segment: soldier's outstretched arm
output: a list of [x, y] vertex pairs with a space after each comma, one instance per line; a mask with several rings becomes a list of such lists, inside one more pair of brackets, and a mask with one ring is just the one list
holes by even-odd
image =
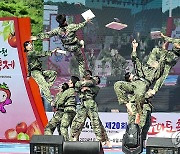
[[142, 75], [143, 74], [142, 69], [142, 64], [140, 60], [137, 55], [136, 49], [137, 49], [138, 44], [135, 39], [132, 43], [132, 47], [133, 49], [131, 55], [132, 61], [135, 66], [135, 68], [134, 68], [136, 72], [138, 72], [139, 75]]
[[37, 36], [31, 36], [31, 38], [29, 39], [34, 40], [40, 40], [52, 37], [53, 36], [61, 35], [62, 31], [62, 29], [58, 27], [59, 28], [56, 28], [48, 32], [42, 33], [37, 34]]
[[35, 51], [32, 53], [30, 54], [35, 54], [37, 57], [42, 58], [40, 57], [51, 56], [52, 55], [52, 51]]
[[86, 26], [84, 25], [86, 25], [88, 21], [84, 21], [84, 22], [77, 24], [72, 24], [68, 25], [68, 30], [71, 31], [76, 31], [84, 27]]
[[91, 86], [95, 86], [96, 85], [96, 81], [92, 78], [93, 79], [83, 81], [82, 84], [82, 86], [89, 87]]
[[162, 33], [161, 34], [161, 35], [167, 42], [172, 43], [180, 43], [180, 39], [173, 38], [166, 36]]

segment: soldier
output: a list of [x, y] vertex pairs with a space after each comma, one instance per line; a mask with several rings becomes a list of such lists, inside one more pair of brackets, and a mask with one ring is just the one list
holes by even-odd
[[[96, 95], [99, 90], [99, 88], [94, 86], [98, 83], [98, 78], [95, 82], [92, 78], [92, 74], [90, 71], [86, 71], [86, 73], [84, 81], [77, 82], [76, 84], [76, 88], [78, 89], [82, 103], [80, 108], [75, 117], [72, 123], [71, 130], [71, 135], [72, 139], [70, 139], [74, 141], [78, 140], [79, 135], [85, 123], [86, 118], [88, 117], [90, 120], [95, 134], [98, 141], [105, 142], [109, 147], [110, 145], [110, 143], [105, 130], [99, 117], [98, 112], [97, 104], [94, 100], [95, 95]], [[92, 87], [97, 89], [94, 89], [94, 93], [92, 90]]]
[[64, 92], [63, 93], [59, 99], [57, 103], [58, 106], [62, 106], [64, 107], [64, 111], [61, 122], [60, 127], [60, 131], [62, 136], [63, 134], [65, 141], [68, 141], [69, 139], [68, 131], [68, 127], [70, 127], [73, 119], [76, 114], [76, 98], [75, 91], [74, 87], [77, 81], [79, 81], [79, 78], [75, 76], [71, 76], [71, 78], [68, 83], [69, 87], [69, 89], [68, 89]]
[[[153, 49], [150, 55], [147, 63], [148, 65], [147, 66], [143, 66], [141, 62], [139, 60], [136, 55], [136, 48], [138, 44], [134, 41], [133, 47], [132, 58], [135, 63], [135, 68], [136, 74], [139, 78], [137, 80], [130, 83], [127, 83], [122, 81], [118, 81], [115, 85], [115, 90], [119, 101], [127, 101], [131, 102], [135, 101], [140, 103], [136, 104], [137, 105], [145, 101], [144, 99], [147, 98], [151, 97], [160, 89], [170, 70], [176, 63], [179, 57], [178, 51], [177, 53], [176, 50], [170, 51], [165, 50], [165, 44], [164, 44], [162, 49], [156, 48]], [[126, 95], [126, 93], [134, 93], [134, 96], [129, 98]], [[131, 104], [131, 103], [127, 103], [126, 106], [130, 109], [132, 113]], [[153, 89], [149, 89], [149, 88], [152, 84], [153, 86], [154, 84]], [[160, 62], [158, 64], [157, 60], [158, 61]], [[146, 94], [145, 98], [144, 94]]]
[[57, 94], [55, 99], [55, 103], [54, 105], [55, 111], [52, 118], [48, 123], [45, 128], [44, 133], [44, 135], [53, 135], [54, 132], [56, 127], [57, 127], [57, 132], [58, 130], [59, 135], [61, 135], [60, 126], [62, 117], [64, 112], [64, 108], [63, 106], [59, 106], [58, 104], [59, 100], [61, 97], [64, 91], [68, 89], [69, 87], [70, 86], [66, 83], [63, 83], [61, 89]]
[[95, 65], [96, 57], [94, 49], [91, 49], [90, 51], [86, 53], [86, 57], [88, 62], [88, 67], [93, 73]]
[[112, 56], [111, 58], [110, 47], [108, 48], [104, 46], [104, 47], [100, 52], [97, 59], [100, 60], [101, 60], [102, 68], [102, 74], [103, 76], [106, 75], [105, 72], [105, 66], [107, 62], [111, 62]]
[[[159, 50], [157, 49], [152, 51], [147, 62], [149, 64], [153, 62], [154, 61], [158, 61], [160, 56], [164, 55], [164, 64], [165, 64], [160, 78], [155, 82], [151, 90], [150, 88], [146, 94], [146, 100], [144, 104], [143, 105], [143, 109], [142, 114], [140, 117], [140, 122], [139, 124], [142, 129], [142, 134], [143, 140], [145, 140], [147, 135], [148, 130], [150, 126], [151, 108], [151, 106], [149, 102], [149, 95], [148, 93], [153, 91], [150, 96], [152, 97], [162, 86], [164, 81], [168, 75], [171, 69], [177, 62], [180, 56], [180, 52], [177, 44], [180, 43], [180, 39], [174, 39], [164, 36], [164, 38], [167, 42], [168, 41], [172, 42], [174, 46], [172, 51], [162, 50], [161, 49]], [[130, 116], [132, 121], [134, 121], [134, 118]], [[165, 48], [166, 44], [165, 45], [164, 43], [163, 48]], [[163, 38], [163, 34], [161, 34], [162, 36]]]
[[30, 41], [26, 41], [24, 44], [24, 51], [27, 52], [28, 66], [28, 73], [27, 77], [29, 78], [31, 75], [37, 83], [40, 89], [41, 90], [48, 101], [53, 107], [54, 104], [53, 99], [51, 95], [51, 93], [49, 89], [53, 84], [56, 78], [57, 74], [57, 72], [52, 70], [43, 70], [42, 67], [42, 62], [40, 60], [41, 57], [49, 56], [53, 55], [51, 54], [56, 51], [56, 49], [52, 51], [46, 51], [41, 52], [39, 51], [35, 51], [34, 52], [33, 47]]
[[56, 16], [56, 20], [59, 24], [59, 27], [50, 31], [45, 33], [41, 33], [36, 36], [31, 36], [31, 40], [35, 40], [49, 38], [53, 36], [59, 36], [63, 45], [64, 49], [67, 51], [74, 53], [74, 55], [76, 58], [79, 64], [79, 68], [80, 76], [84, 76], [83, 75], [85, 68], [85, 62], [82, 54], [81, 49], [84, 45], [84, 41], [82, 39], [80, 42], [76, 36], [76, 31], [77, 31], [82, 28], [88, 23], [86, 22], [90, 22], [92, 21], [88, 20], [78, 24], [70, 24], [68, 25], [66, 21], [66, 15], [64, 14], [59, 14]]
[[127, 63], [124, 57], [123, 57], [117, 52], [119, 51], [115, 49], [111, 49], [111, 58], [112, 74], [114, 76], [121, 76], [121, 78], [124, 77], [125, 73], [125, 70], [127, 66]]
[[[138, 61], [138, 59], [136, 57], [136, 51], [134, 50], [133, 49], [132, 56], [134, 62], [138, 64], [138, 65], [135, 69], [137, 73], [138, 79], [134, 81], [129, 83], [130, 82], [122, 81], [117, 81], [114, 85], [114, 89], [118, 98], [119, 105], [120, 104], [125, 103], [127, 108], [129, 111], [129, 112], [133, 113], [131, 106], [131, 103], [135, 101], [135, 99], [137, 99], [144, 97], [144, 95], [148, 89], [147, 88], [153, 83], [151, 83], [155, 78], [159, 79], [158, 78], [161, 71], [159, 66], [158, 68], [158, 63], [156, 62], [150, 64], [150, 67], [147, 66], [145, 69], [143, 69], [147, 77], [145, 80], [144, 78], [141, 70], [138, 70], [139, 68], [141, 69], [141, 63], [139, 64], [137, 63]], [[131, 95], [127, 95], [130, 94], [134, 94], [130, 96], [132, 97], [127, 98]], [[138, 101], [140, 100], [136, 100]], [[141, 74], [138, 74], [139, 73]]]
[[[158, 81], [154, 84], [153, 89], [148, 90], [150, 91], [154, 90], [154, 95], [162, 86], [164, 81], [168, 75], [172, 67], [176, 64], [179, 59], [180, 55], [180, 48], [179, 43], [180, 45], [180, 39], [176, 39], [165, 36], [161, 33], [161, 35], [165, 40], [166, 41], [172, 43], [173, 43], [173, 47], [172, 51], [162, 50], [163, 51], [159, 50], [155, 50], [150, 54], [148, 62], [147, 62], [148, 64], [152, 62], [153, 61], [157, 60], [159, 56], [163, 54], [167, 55], [165, 57], [164, 63], [165, 61], [165, 66], [164, 66], [162, 75], [161, 76]], [[166, 44], [165, 42], [164, 47], [165, 49]], [[148, 96], [146, 93], [146, 98], [148, 98]], [[163, 52], [164, 51], [166, 52]]]
[[[140, 127], [142, 132], [141, 137], [142, 135], [142, 140], [145, 141], [147, 136], [148, 131], [151, 125], [151, 120], [152, 106], [149, 100], [150, 99], [146, 99], [144, 103], [143, 104], [142, 109], [142, 113], [140, 117], [139, 116], [138, 112], [136, 108], [135, 103], [132, 104], [133, 111], [136, 112], [132, 115], [128, 110], [128, 124], [133, 123], [137, 123]], [[128, 72], [125, 75], [125, 81], [130, 82], [132, 82], [136, 80], [137, 78], [138, 77]]]

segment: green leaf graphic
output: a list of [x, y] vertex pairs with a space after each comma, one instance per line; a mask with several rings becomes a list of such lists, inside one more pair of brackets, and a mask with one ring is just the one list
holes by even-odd
[[2, 26], [7, 26], [9, 23], [9, 21], [3, 21]]
[[11, 32], [11, 30], [10, 25], [8, 26], [6, 26], [3, 31], [4, 42], [5, 41], [6, 41], [8, 37]]

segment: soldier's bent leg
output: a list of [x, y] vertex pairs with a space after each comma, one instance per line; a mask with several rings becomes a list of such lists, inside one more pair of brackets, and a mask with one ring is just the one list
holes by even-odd
[[136, 115], [137, 112], [135, 103], [131, 103], [132, 112], [127, 111], [128, 113], [128, 124], [133, 123], [135, 123]]
[[77, 141], [79, 138], [79, 136], [83, 127], [85, 123], [85, 121], [87, 117], [87, 112], [85, 107], [81, 107], [76, 114], [72, 122], [71, 126], [70, 137], [71, 135], [70, 140], [73, 141]]
[[80, 77], [81, 79], [84, 75], [84, 71], [86, 70], [85, 65], [85, 61], [81, 50], [80, 49], [79, 47], [78, 51], [77, 49], [75, 53], [74, 51], [74, 55], [77, 61], [78, 61], [79, 67], [78, 65], [79, 69]]
[[57, 76], [57, 72], [53, 70], [46, 70], [44, 71], [43, 72], [43, 76], [46, 77], [44, 78], [48, 80], [46, 80], [49, 85], [50, 88], [54, 83], [55, 79], [56, 81]]
[[76, 113], [74, 112], [64, 112], [61, 122], [60, 128], [61, 134], [62, 135], [64, 136], [65, 141], [69, 141], [68, 127], [71, 126], [72, 121]]
[[49, 121], [44, 130], [44, 135], [53, 135], [53, 133], [55, 129], [57, 126], [58, 125], [60, 124], [63, 113], [64, 112], [56, 111], [53, 115], [52, 119]]
[[101, 129], [102, 129], [101, 126], [102, 126], [99, 119], [98, 111], [95, 109], [89, 109], [88, 111], [88, 115], [90, 119], [93, 130], [96, 136], [96, 139], [99, 141], [103, 142], [104, 138], [103, 137], [103, 133]]
[[129, 102], [128, 95], [129, 94], [131, 94], [132, 93], [134, 88], [136, 88], [129, 82], [121, 81], [117, 81], [116, 83], [115, 81], [114, 87], [115, 93], [116, 93], [119, 104], [127, 103]]
[[32, 74], [32, 76], [35, 80], [39, 87], [43, 92], [44, 95], [50, 104], [51, 103], [53, 102], [53, 97], [52, 99], [51, 93], [49, 87], [49, 85], [46, 81], [43, 75], [42, 76], [42, 72], [38, 71], [32, 71], [31, 76]]
[[142, 139], [145, 140], [146, 140], [146, 137], [149, 129], [151, 125], [151, 108], [149, 104], [144, 104], [143, 107], [143, 113], [140, 117], [140, 124], [139, 124], [142, 129]]

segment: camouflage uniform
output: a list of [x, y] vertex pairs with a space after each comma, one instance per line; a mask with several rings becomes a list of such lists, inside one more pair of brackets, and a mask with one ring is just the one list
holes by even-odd
[[[109, 141], [109, 139], [106, 131], [103, 125], [101, 120], [100, 119], [99, 117], [100, 125], [101, 133], [102, 137], [102, 141], [104, 142]], [[100, 89], [98, 86], [94, 86], [96, 87], [93, 87], [90, 89], [92, 94], [94, 95], [94, 101], [95, 99], [95, 98], [97, 95]]]
[[[169, 51], [160, 49], [155, 49], [157, 50], [153, 50], [149, 57], [149, 58], [147, 62], [149, 64], [153, 62], [154, 61], [162, 61], [160, 60], [164, 58], [163, 62], [164, 62], [164, 67], [160, 77], [154, 84], [153, 87], [153, 91], [154, 89], [155, 93], [162, 87], [164, 81], [168, 75], [170, 70], [177, 62], [179, 58], [179, 54], [176, 49], [173, 49], [173, 51]], [[145, 141], [146, 137], [146, 136], [151, 123], [150, 121], [151, 115], [151, 108], [150, 104], [146, 103], [143, 106], [142, 116], [141, 114], [140, 119], [140, 124], [139, 124], [142, 129], [142, 136]], [[134, 114], [133, 116], [129, 115], [129, 118], [132, 119], [128, 122], [134, 122], [135, 118]], [[147, 98], [148, 98], [147, 94], [146, 97]], [[163, 58], [161, 58], [162, 56]], [[135, 108], [134, 110], [136, 110]]]
[[49, 38], [53, 36], [59, 36], [62, 42], [64, 49], [70, 52], [74, 53], [74, 55], [76, 58], [79, 64], [79, 68], [80, 76], [83, 76], [85, 68], [85, 61], [82, 54], [81, 49], [82, 45], [76, 36], [76, 31], [77, 31], [82, 28], [86, 25], [87, 21], [77, 24], [69, 24], [69, 25], [62, 28], [58, 27], [59, 28], [54, 29], [51, 31], [45, 33], [41, 33], [37, 35], [37, 39], [42, 39]]
[[44, 135], [53, 135], [54, 132], [56, 128], [56, 126], [59, 134], [60, 135], [61, 135], [60, 128], [59, 130], [60, 126], [62, 117], [64, 112], [63, 111], [63, 110], [58, 109], [53, 115], [52, 119], [50, 120], [46, 126], [44, 131]]
[[[73, 128], [71, 129], [71, 133], [72, 131], [75, 137], [76, 136], [78, 140], [79, 138], [80, 134], [83, 128], [85, 121], [83, 123], [83, 121], [79, 122], [81, 121], [77, 121], [78, 119], [80, 116], [81, 115], [83, 115], [83, 116], [86, 121], [87, 116], [90, 120], [91, 118], [87, 115], [85, 115], [86, 114], [88, 114], [84, 112], [84, 114], [82, 114], [79, 115], [79, 117], [77, 115], [76, 117], [73, 121], [73, 125], [72, 124]], [[100, 129], [101, 133], [100, 131], [101, 137], [101, 141], [105, 142], [108, 141], [109, 141], [109, 139], [105, 129], [103, 125], [101, 119], [100, 121], [100, 117], [99, 120]], [[93, 86], [95, 87], [92, 87], [88, 90], [90, 90], [89, 92], [94, 95], [94, 100], [95, 98], [96, 97], [98, 93], [100, 88], [97, 86]], [[79, 127], [75, 129], [74, 127], [75, 123], [74, 125], [75, 122], [74, 121], [76, 121], [76, 125], [80, 125], [79, 126], [81, 125], [81, 127]], [[82, 105], [81, 105], [80, 109], [81, 108], [80, 112], [82, 112], [83, 108], [82, 110]], [[78, 112], [77, 114], [79, 114]], [[99, 115], [97, 116], [99, 117]], [[80, 123], [82, 122], [82, 124]], [[79, 128], [79, 130], [77, 129]], [[99, 131], [98, 132], [99, 134]]]
[[[149, 129], [151, 125], [151, 115], [152, 109], [149, 103], [144, 103], [143, 106], [142, 113], [140, 117], [140, 121], [139, 125], [142, 130], [142, 139], [145, 140], [146, 140], [146, 137]], [[135, 114], [131, 115], [128, 111], [128, 124], [133, 123], [135, 123], [136, 115], [137, 112], [135, 104], [133, 103], [132, 105], [133, 111], [136, 111]]]
[[[169, 51], [160, 49], [159, 48], [155, 48], [150, 55], [148, 60], [147, 63], [149, 64], [153, 62], [154, 61], [158, 61], [162, 64], [159, 66], [164, 68], [163, 69], [161, 73], [159, 79], [154, 82], [153, 89], [156, 92], [160, 89], [169, 72], [172, 67], [173, 66], [175, 65], [177, 61], [179, 56], [178, 56], [177, 52], [173, 51]], [[147, 133], [151, 124], [151, 108], [150, 104], [146, 102], [147, 103], [143, 103], [142, 112], [141, 116], [140, 117], [140, 122], [139, 126], [141, 127], [142, 131], [142, 136], [143, 140], [145, 140], [147, 135]], [[136, 104], [132, 104], [132, 108], [134, 113], [133, 115], [130, 115], [130, 113], [128, 113], [128, 123], [134, 123], [135, 121], [135, 117], [137, 112]], [[139, 64], [138, 66], [137, 64], [137, 71], [140, 67], [142, 69]], [[147, 98], [148, 98], [147, 94], [146, 97]]]
[[125, 68], [127, 67], [127, 63], [125, 59], [120, 55], [118, 54], [114, 54], [116, 55], [112, 56], [111, 60], [112, 70], [112, 75], [115, 76], [119, 76], [124, 77], [125, 73]]
[[180, 44], [180, 39], [173, 38], [165, 36], [164, 38], [167, 42], [172, 43], [176, 43]]
[[[160, 57], [162, 56], [164, 57], [163, 64], [164, 62], [164, 67], [160, 77], [155, 83], [154, 81], [153, 89], [156, 93], [162, 86], [164, 81], [168, 75], [171, 69], [177, 62], [179, 58], [180, 54], [180, 52], [176, 51], [178, 50], [174, 48], [172, 51], [163, 50], [159, 49], [161, 50], [153, 50], [151, 55], [150, 55], [148, 60], [147, 62], [148, 64], [154, 61], [159, 61]], [[147, 98], [148, 98], [147, 94], [146, 97]]]
[[106, 48], [102, 49], [99, 55], [98, 59], [101, 60], [102, 68], [102, 75], [106, 75], [104, 74], [105, 72], [105, 65], [107, 62], [111, 62], [111, 57], [112, 59], [110, 52], [110, 50]]
[[[85, 121], [87, 117], [90, 119], [92, 127], [96, 136], [97, 140], [100, 141], [104, 142], [108, 140], [108, 138], [105, 130], [102, 124], [102, 123], [99, 118], [98, 111], [97, 103], [94, 100], [95, 93], [94, 95], [91, 90], [87, 90], [83, 92], [80, 92], [80, 96], [82, 103], [79, 110], [74, 119], [72, 123], [71, 130], [71, 137], [74, 138], [74, 137], [78, 138], [81, 131], [85, 123]], [[95, 86], [94, 82], [84, 82], [80, 81], [76, 83], [76, 88], [79, 89], [78, 92], [82, 86], [89, 87], [90, 89]]]
[[28, 77], [31, 76], [32, 76], [37, 83], [39, 87], [42, 91], [49, 103], [52, 103], [53, 101], [53, 97], [52, 99], [51, 93], [49, 89], [53, 84], [56, 78], [57, 74], [57, 72], [52, 70], [42, 70], [42, 62], [40, 60], [41, 57], [50, 56], [51, 56], [51, 51], [46, 51], [41, 52], [37, 51], [29, 51], [27, 52], [28, 64]]
[[[140, 102], [139, 101], [143, 102], [144, 101], [140, 99], [144, 97], [144, 95], [149, 88], [152, 83], [160, 77], [162, 70], [162, 66], [160, 66], [156, 69], [149, 66], [142, 66], [142, 64], [137, 57], [136, 52], [132, 52], [132, 59], [135, 64], [136, 68], [135, 67], [136, 74], [138, 77], [138, 79], [132, 82], [118, 81], [114, 84], [114, 89], [116, 93], [119, 103], [119, 104], [132, 102], [136, 101]], [[128, 94], [134, 94], [132, 95], [134, 96], [129, 98], [128, 96], [131, 96]]]
[[58, 92], [55, 99], [55, 103], [57, 111], [54, 112], [56, 113], [54, 113], [52, 118], [51, 119], [48, 123], [46, 127], [45, 128], [44, 134], [47, 135], [54, 135], [52, 134], [54, 133], [56, 126], [59, 134], [60, 135], [61, 135], [60, 128], [61, 120], [63, 116], [64, 110], [64, 108], [59, 106], [58, 105], [58, 101], [61, 97], [63, 92]]
[[63, 134], [65, 141], [68, 141], [69, 139], [68, 131], [68, 127], [71, 126], [72, 121], [76, 113], [76, 107], [75, 92], [74, 88], [70, 87], [69, 89], [65, 90], [58, 101], [57, 105], [59, 106], [57, 107], [61, 107], [62, 106], [64, 108], [64, 112], [62, 117], [61, 119], [60, 130], [62, 136]]

